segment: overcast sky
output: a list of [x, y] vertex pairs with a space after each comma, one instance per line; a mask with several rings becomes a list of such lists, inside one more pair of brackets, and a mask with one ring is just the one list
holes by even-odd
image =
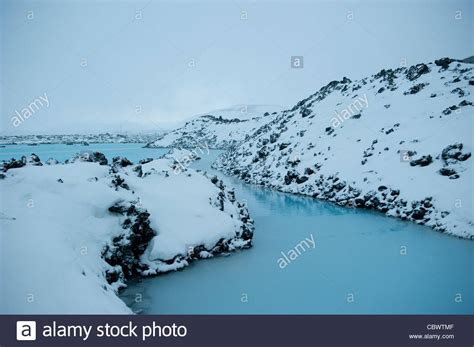
[[[237, 104], [261, 104], [291, 106], [334, 79], [346, 76], [354, 80], [372, 74], [383, 68], [396, 68], [406, 60], [407, 64], [430, 61], [445, 56], [464, 58], [473, 54], [473, 1], [359, 1], [355, 2], [315, 1], [128, 1], [119, 3], [110, 1], [20, 1], [1, 1], [0, 15], [1, 35], [1, 134], [15, 134], [92, 133], [102, 131], [154, 130], [162, 123], [185, 119], [196, 114]], [[13, 126], [12, 117], [38, 98], [46, 95], [48, 100], [17, 126]], [[291, 56], [303, 56], [303, 69], [292, 69], [290, 65]]]

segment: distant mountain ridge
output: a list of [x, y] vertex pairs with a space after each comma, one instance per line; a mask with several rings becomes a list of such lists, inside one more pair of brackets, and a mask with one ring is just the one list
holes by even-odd
[[100, 134], [69, 134], [47, 135], [14, 135], [0, 136], [0, 145], [15, 144], [26, 144], [30, 145], [49, 144], [66, 144], [70, 145], [75, 144], [81, 144], [85, 145], [93, 143], [146, 143], [156, 138], [159, 134], [139, 134], [102, 133]]
[[278, 113], [282, 111], [282, 107], [266, 105], [238, 105], [230, 108], [213, 111], [199, 115], [185, 123], [184, 125], [161, 136], [153, 142], [148, 143], [146, 147], [168, 147], [191, 148], [198, 146], [200, 147], [204, 146], [208, 148], [229, 148], [244, 140], [249, 135], [265, 124], [272, 120]]

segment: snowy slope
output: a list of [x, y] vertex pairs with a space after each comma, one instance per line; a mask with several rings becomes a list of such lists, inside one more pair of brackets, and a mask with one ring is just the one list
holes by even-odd
[[228, 148], [243, 140], [250, 134], [276, 117], [276, 116], [282, 109], [276, 106], [262, 105], [241, 105], [225, 109], [213, 111], [203, 115], [199, 115], [184, 124], [184, 125], [165, 134], [156, 140], [148, 144], [147, 147], [172, 147], [195, 148]]
[[219, 159], [215, 166], [248, 182], [272, 187], [282, 191], [303, 194], [345, 205], [379, 210], [389, 215], [427, 225], [437, 230], [462, 237], [472, 238], [474, 234], [472, 195], [472, 170], [473, 88], [474, 82], [473, 65], [445, 58], [432, 63], [383, 71], [358, 81], [349, 80], [333, 81], [259, 129], [248, 139]]
[[[1, 209], [0, 220], [2, 259], [0, 313], [131, 313], [130, 309], [116, 296], [117, 290], [125, 284], [127, 278], [134, 275], [150, 275], [182, 268], [194, 259], [205, 258], [221, 253], [250, 247], [253, 227], [245, 206], [237, 202], [234, 193], [223, 186], [222, 182], [185, 167], [175, 171], [176, 159], [166, 158], [153, 160], [134, 165], [124, 158], [117, 158], [109, 166], [101, 153], [91, 153], [90, 155], [82, 154], [62, 165], [43, 165], [36, 155], [6, 166], [0, 177]], [[182, 156], [190, 153], [179, 152], [179, 160], [184, 161]]]

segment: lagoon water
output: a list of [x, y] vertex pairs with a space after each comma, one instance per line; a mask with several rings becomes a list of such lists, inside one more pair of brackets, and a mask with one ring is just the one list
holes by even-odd
[[[237, 198], [247, 200], [250, 213], [255, 221], [254, 247], [237, 253], [194, 262], [182, 271], [132, 282], [120, 296], [135, 312], [155, 314], [260, 314], [266, 313], [281, 314], [450, 314], [474, 313], [474, 242], [444, 235], [425, 227], [387, 217], [375, 212], [344, 208], [309, 198], [280, 193], [259, 187], [244, 184], [233, 178], [227, 177], [209, 167], [219, 152], [212, 150], [209, 155], [203, 154], [201, 160], [193, 164], [194, 168], [208, 171], [220, 176], [228, 186], [235, 186]], [[143, 149], [140, 144], [124, 144], [92, 145], [88, 147], [59, 145], [9, 146], [0, 149], [0, 160], [34, 152], [44, 161], [51, 156], [63, 161], [82, 149], [102, 151], [109, 159], [120, 154], [134, 161], [148, 157], [155, 157], [165, 153], [166, 149]], [[312, 235], [315, 241], [315, 248], [308, 249], [282, 270], [278, 265], [278, 258]]]

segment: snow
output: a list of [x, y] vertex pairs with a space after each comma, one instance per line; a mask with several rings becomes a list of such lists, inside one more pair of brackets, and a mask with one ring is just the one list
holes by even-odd
[[[115, 294], [113, 289], [105, 280], [103, 273], [107, 265], [100, 257], [101, 250], [107, 240], [111, 238], [118, 225], [115, 219], [107, 214], [105, 207], [112, 204], [118, 197], [118, 193], [109, 188], [105, 182], [108, 171], [106, 167], [91, 163], [78, 163], [70, 165], [32, 166], [9, 170], [6, 179], [0, 181], [0, 188], [3, 204], [2, 209], [6, 215], [15, 219], [1, 219], [2, 241], [2, 285], [3, 296], [2, 313], [41, 313], [130, 313], [129, 309]], [[100, 181], [94, 182], [86, 181], [90, 177], [98, 177]], [[60, 177], [65, 184], [57, 182]]]
[[277, 106], [265, 105], [238, 105], [229, 108], [214, 111], [201, 115], [196, 116], [182, 126], [167, 133], [156, 140], [148, 144], [147, 147], [177, 147], [190, 148], [200, 150], [204, 148], [227, 148], [240, 142], [260, 127], [276, 117], [281, 112], [282, 108]]
[[[143, 206], [147, 206], [147, 210], [151, 215], [151, 225], [153, 229], [158, 231], [159, 235], [154, 238], [148, 256], [148, 260], [169, 260], [179, 254], [185, 255], [190, 247], [202, 245], [209, 249], [221, 238], [231, 239], [240, 225], [226, 213], [216, 213], [216, 208], [209, 204], [209, 197], [218, 195], [218, 189], [204, 176], [191, 170], [176, 175], [172, 170], [168, 169], [168, 178], [164, 173], [159, 173], [140, 178], [131, 175], [126, 179], [130, 187], [140, 198]], [[233, 210], [234, 215], [238, 212]]]
[[[224, 196], [224, 211], [218, 208], [219, 194], [228, 194], [224, 187], [220, 188], [204, 175], [187, 168], [178, 174], [174, 173], [175, 160], [168, 158], [152, 160], [146, 164], [121, 167], [116, 163], [111, 166], [77, 160], [67, 164], [49, 165], [27, 165], [23, 167], [9, 169], [0, 183], [2, 216], [0, 220], [2, 257], [1, 268], [2, 273], [0, 311], [4, 313], [131, 313], [130, 309], [117, 297], [117, 290], [125, 285], [121, 266], [109, 263], [104, 254], [110, 255], [115, 246], [126, 244], [130, 239], [126, 237], [114, 244], [112, 240], [125, 233], [131, 233], [124, 228], [126, 217], [108, 210], [113, 205], [130, 202], [149, 213], [149, 221], [155, 235], [138, 261], [141, 275], [150, 275], [179, 269], [188, 265], [190, 260], [200, 258], [188, 256], [189, 247], [202, 247], [202, 259], [219, 253], [219, 249], [213, 249], [220, 240], [227, 240], [230, 251], [250, 247], [251, 241], [241, 239], [243, 223], [240, 219], [241, 208]], [[108, 282], [107, 273], [118, 273], [118, 280]], [[113, 184], [112, 180], [117, 181], [117, 176], [123, 178], [129, 189], [124, 188], [124, 184]], [[142, 167], [145, 174], [139, 177], [137, 167]], [[103, 253], [108, 246], [108, 253]]]
[[[189, 168], [189, 164], [210, 148], [228, 148], [227, 152], [216, 162], [216, 167], [245, 181], [292, 193], [308, 195], [346, 206], [376, 209], [391, 216], [430, 226], [435, 230], [466, 238], [474, 238], [472, 188], [473, 71], [471, 65], [452, 61], [446, 70], [435, 63], [383, 71], [360, 81], [334, 81], [288, 110], [283, 111], [266, 107], [249, 107], [245, 116], [235, 107], [200, 116], [151, 143], [149, 147], [179, 147], [161, 159], [123, 167], [117, 162], [107, 166], [77, 158], [68, 164], [42, 165], [33, 157], [17, 163], [0, 176], [1, 208], [0, 220], [2, 257], [0, 292], [0, 312], [8, 313], [132, 313], [116, 295], [119, 288], [125, 285], [123, 268], [104, 257], [104, 249], [108, 249], [107, 256], [115, 256], [116, 248], [131, 241], [126, 222], [129, 216], [112, 213], [108, 208], [118, 204], [140, 208], [154, 233], [139, 259], [135, 270], [142, 275], [151, 275], [185, 268], [194, 259], [208, 258], [220, 253], [251, 247], [252, 222], [244, 205], [237, 202], [233, 193], [219, 181]], [[411, 159], [402, 159], [404, 151], [412, 151]], [[357, 100], [366, 100], [368, 105], [355, 107]], [[118, 280], [109, 281], [106, 274], [117, 274]], [[451, 172], [443, 176], [439, 170]]]
[[[472, 238], [474, 234], [472, 215], [472, 148], [473, 111], [472, 106], [473, 75], [471, 64], [452, 62], [446, 70], [433, 63], [427, 64], [429, 72], [422, 65], [386, 71], [359, 81], [344, 80], [331, 83], [256, 131], [252, 136], [225, 154], [216, 165], [228, 173], [239, 176], [247, 182], [268, 186], [282, 191], [313, 196], [343, 205], [351, 205], [369, 193], [369, 201], [356, 202], [362, 207], [376, 208], [390, 215], [428, 225], [437, 230], [461, 237]], [[463, 159], [449, 163], [441, 157], [443, 150], [453, 144], [462, 144]], [[412, 166], [416, 160], [428, 155], [432, 157], [433, 162], [426, 166]], [[439, 171], [443, 166], [454, 169], [457, 174], [449, 177], [441, 175]], [[408, 150], [417, 152], [409, 161], [401, 161], [401, 154]], [[366, 98], [368, 105], [354, 109], [354, 101]], [[361, 115], [353, 118], [340, 119], [345, 109], [348, 116]], [[418, 69], [424, 71], [416, 78], [412, 73]], [[418, 91], [412, 88], [420, 84], [425, 86]]]
[[246, 119], [250, 119], [260, 117], [266, 113], [280, 112], [284, 110], [284, 108], [280, 106], [274, 105], [250, 105], [242, 104], [240, 105], [234, 105], [226, 108], [214, 110], [208, 112], [203, 114], [196, 115], [195, 117], [198, 117], [208, 115], [212, 115], [216, 117], [221, 117], [227, 119], [232, 119], [237, 118], [242, 120]]

